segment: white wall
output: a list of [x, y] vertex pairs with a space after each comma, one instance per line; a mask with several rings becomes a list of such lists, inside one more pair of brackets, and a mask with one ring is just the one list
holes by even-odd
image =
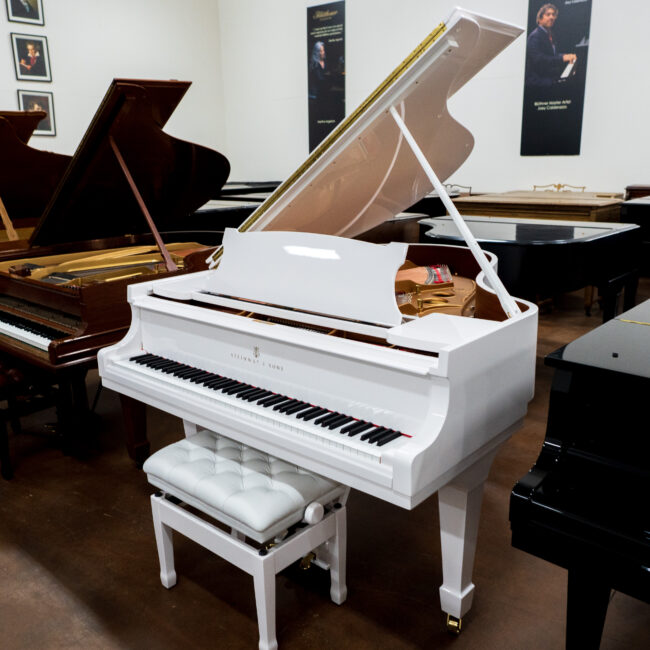
[[[525, 49], [524, 35], [482, 71], [450, 101], [451, 113], [471, 130], [476, 140], [473, 154], [449, 180], [471, 186], [478, 191], [497, 191], [532, 188], [533, 184], [561, 182], [587, 186], [589, 190], [621, 190], [629, 183], [650, 182], [650, 138], [646, 114], [650, 96], [646, 70], [650, 57], [647, 27], [650, 22], [650, 3], [633, 0], [620, 0], [615, 9], [611, 4], [593, 3], [581, 156], [523, 157], [519, 156]], [[285, 179], [308, 154], [307, 124], [306, 15], [307, 4], [322, 4], [303, 0], [219, 0], [224, 96], [225, 140], [235, 179]], [[450, 13], [456, 2], [445, 0], [346, 0], [346, 61], [347, 113], [352, 111], [417, 43]], [[526, 26], [528, 4], [525, 0], [462, 0], [463, 7]], [[564, 0], [557, 0], [560, 11]]]
[[[306, 7], [320, 1], [294, 0], [44, 0], [46, 24], [42, 27], [8, 22], [3, 6], [0, 10], [0, 109], [17, 108], [16, 88], [53, 91], [58, 136], [33, 138], [30, 145], [65, 153], [73, 153], [112, 77], [179, 78], [195, 82], [167, 125], [168, 133], [218, 149], [231, 160], [233, 180], [285, 179], [308, 154], [306, 42]], [[639, 0], [620, 0], [615, 9], [598, 1], [593, 4], [581, 156], [519, 157], [525, 42], [522, 36], [449, 101], [453, 114], [473, 132], [477, 143], [469, 160], [448, 180], [472, 186], [477, 192], [529, 188], [535, 183], [563, 182], [587, 186], [591, 190], [622, 190], [627, 183], [650, 182], [650, 138], [646, 116], [650, 93], [646, 69], [650, 54], [647, 26], [650, 22], [650, 4]], [[453, 8], [454, 0], [346, 0], [346, 73], [348, 114]], [[9, 32], [44, 34], [49, 40], [53, 84], [15, 81]], [[525, 26], [527, 18], [527, 0], [459, 0], [465, 7]]]
[[[29, 146], [70, 154], [75, 150], [113, 77], [192, 80], [193, 84], [164, 129], [170, 134], [223, 151], [224, 147], [224, 122], [221, 116], [223, 102], [218, 39], [218, 9], [215, 1], [206, 0], [44, 0], [45, 26], [38, 26], [8, 21], [3, 0], [0, 9], [0, 109], [17, 110], [17, 88], [53, 92], [57, 135], [53, 137], [32, 137]], [[53, 83], [16, 81], [9, 32], [44, 35], [48, 38]]]

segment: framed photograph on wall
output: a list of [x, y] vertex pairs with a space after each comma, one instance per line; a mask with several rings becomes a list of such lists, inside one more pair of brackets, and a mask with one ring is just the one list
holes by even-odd
[[11, 33], [10, 35], [12, 43], [16, 76], [18, 80], [51, 82], [52, 81], [47, 40], [46, 36], [41, 36]]
[[55, 121], [53, 103], [53, 96], [52, 92], [44, 92], [28, 90], [19, 90], [17, 92], [19, 109], [23, 111], [43, 111], [48, 115], [39, 122], [33, 134], [35, 135], [54, 136], [56, 135]]
[[28, 23], [38, 25], [44, 25], [44, 15], [43, 11], [42, 0], [5, 0], [7, 11], [8, 20], [14, 22]]

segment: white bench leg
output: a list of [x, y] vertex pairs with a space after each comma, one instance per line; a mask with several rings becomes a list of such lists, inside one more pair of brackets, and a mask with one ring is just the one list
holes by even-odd
[[162, 584], [167, 588], [171, 588], [176, 584], [177, 578], [174, 565], [172, 529], [163, 523], [159, 506], [159, 502], [163, 497], [152, 495], [151, 498], [153, 521], [156, 541], [160, 565], [160, 576]]
[[336, 535], [328, 541], [327, 545], [329, 558], [331, 583], [330, 594], [332, 601], [339, 605], [345, 601], [347, 596], [346, 575], [346, 554], [347, 534], [346, 509], [344, 505], [336, 511]]
[[275, 570], [273, 559], [260, 557], [253, 574], [259, 632], [260, 633], [259, 650], [275, 650], [279, 647], [276, 639], [275, 586]]

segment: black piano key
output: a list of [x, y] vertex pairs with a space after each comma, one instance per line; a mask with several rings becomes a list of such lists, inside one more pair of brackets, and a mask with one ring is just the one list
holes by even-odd
[[347, 433], [357, 426], [361, 426], [365, 422], [358, 420], [353, 419], [354, 421], [343, 428], [340, 433]]
[[189, 380], [193, 379], [194, 377], [198, 376], [204, 372], [204, 371], [200, 369], [194, 368], [193, 370], [185, 375], [184, 374], [184, 379]]
[[334, 418], [329, 420], [325, 426], [328, 428], [332, 429], [339, 426], [345, 421], [347, 421], [348, 417], [344, 414], [339, 414], [338, 416]]
[[333, 430], [338, 428], [354, 420], [354, 418], [350, 416], [342, 416], [343, 419], [337, 420], [329, 423], [328, 427]]
[[174, 367], [176, 366], [176, 362], [170, 360], [166, 360], [165, 362], [157, 366], [156, 365], [156, 369], [165, 371], [168, 368]]
[[209, 388], [216, 390], [220, 389], [222, 386], [231, 381], [231, 380], [225, 377], [220, 377], [208, 381], [205, 385]]
[[286, 416], [287, 415], [291, 415], [295, 413], [299, 412], [308, 408], [310, 408], [310, 405], [306, 403], [302, 402], [302, 403], [293, 406], [285, 411]]
[[216, 389], [222, 392], [224, 392], [234, 387], [235, 387], [239, 386], [239, 382], [235, 381], [237, 380], [228, 379], [225, 383], [219, 385]]
[[242, 387], [232, 391], [228, 394], [235, 396], [239, 398], [244, 394], [248, 393], [253, 387], [248, 384], [243, 384]]
[[189, 380], [193, 383], [201, 383], [207, 379], [209, 377], [213, 377], [215, 376], [211, 373], [206, 371], [202, 371], [197, 375], [193, 377]]
[[141, 364], [145, 361], [155, 357], [156, 356], [149, 353], [142, 353], [144, 354], [137, 355], [130, 358], [129, 361], [134, 362]]
[[347, 435], [351, 437], [352, 437], [362, 432], [371, 427], [375, 427], [375, 425], [371, 423], [365, 422], [363, 422], [349, 431]]
[[257, 391], [249, 394], [243, 399], [250, 402], [260, 400], [272, 394], [271, 392], [263, 389], [257, 389]]
[[377, 446], [382, 446], [393, 440], [402, 436], [402, 433], [397, 431], [392, 431], [392, 432], [381, 437], [377, 442]]
[[190, 367], [184, 365], [181, 369], [175, 372], [174, 371], [174, 375], [181, 379], [185, 379], [187, 376], [192, 374], [197, 369]]
[[378, 427], [361, 435], [360, 440], [365, 441], [371, 442], [375, 437], [387, 432], [389, 430], [385, 427]]
[[241, 382], [234, 381], [236, 382], [228, 387], [222, 387], [221, 390], [224, 394], [231, 395], [247, 388], [249, 386]]
[[276, 404], [273, 408], [280, 413], [284, 413], [288, 409], [301, 403], [299, 402], [301, 401], [290, 398], [287, 402], [280, 404]]
[[159, 367], [160, 366], [167, 364], [170, 360], [158, 357], [148, 361], [144, 364], [151, 368], [155, 369]]
[[[368, 442], [375, 444], [379, 440], [385, 435], [393, 432], [394, 430], [387, 427], [382, 427], [381, 429], [375, 432], [368, 438]], [[384, 431], [380, 430], [384, 428]]]
[[275, 395], [259, 402], [260, 406], [268, 407], [280, 402], [284, 401], [288, 398], [282, 395]]
[[301, 413], [297, 416], [298, 419], [302, 419], [309, 415], [316, 414], [320, 411], [323, 410], [319, 407], [316, 406], [312, 407], [308, 410]]
[[283, 407], [287, 407], [291, 405], [292, 404], [296, 404], [298, 400], [293, 400], [293, 399], [286, 396], [285, 395], [285, 400], [280, 402], [276, 402], [273, 406], [273, 410], [278, 410]]
[[169, 365], [165, 365], [161, 370], [166, 373], [168, 374], [170, 373], [174, 373], [175, 371], [183, 368], [182, 364], [177, 363], [172, 361]]
[[328, 423], [342, 415], [337, 412], [329, 412], [329, 413], [316, 419], [313, 423], [325, 427]]
[[328, 409], [320, 408], [308, 415], [304, 415], [303, 419], [306, 421], [312, 420], [313, 418], [329, 413]]
[[258, 387], [250, 386], [245, 390], [238, 394], [238, 398], [241, 399], [245, 400], [249, 395], [256, 393], [260, 390]]

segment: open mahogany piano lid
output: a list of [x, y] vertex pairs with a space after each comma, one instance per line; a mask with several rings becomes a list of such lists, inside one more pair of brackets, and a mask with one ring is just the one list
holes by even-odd
[[42, 111], [0, 111], [0, 197], [14, 225], [18, 225], [24, 220], [29, 220], [32, 226], [42, 214], [71, 159], [69, 156], [32, 148], [27, 144], [37, 124], [48, 115]]
[[183, 229], [181, 219], [218, 194], [229, 173], [229, 164], [226, 158], [217, 152], [197, 145], [187, 147], [185, 142], [167, 135], [162, 129], [192, 82], [175, 81], [114, 79], [110, 86], [67, 170], [44, 212], [30, 240], [30, 246], [45, 246], [62, 243], [87, 241], [148, 232], [149, 228], [141, 209], [131, 189], [111, 143], [117, 148], [141, 196], [159, 231]]

